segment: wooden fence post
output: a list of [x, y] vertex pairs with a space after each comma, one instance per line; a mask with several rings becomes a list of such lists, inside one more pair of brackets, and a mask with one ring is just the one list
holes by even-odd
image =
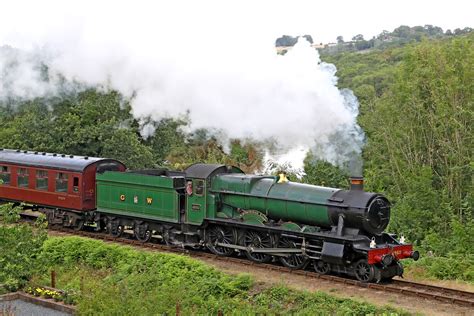
[[56, 288], [56, 273], [53, 269], [51, 272], [51, 286], [52, 288]]

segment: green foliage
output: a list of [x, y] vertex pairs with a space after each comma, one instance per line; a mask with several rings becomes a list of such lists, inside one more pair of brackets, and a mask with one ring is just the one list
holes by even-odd
[[422, 193], [418, 202], [408, 201], [411, 206], [424, 209], [429, 203], [430, 217], [444, 217], [443, 205], [449, 206], [462, 220], [470, 212], [473, 169], [470, 165], [473, 149], [472, 139], [474, 87], [474, 46], [471, 39], [458, 39], [448, 43], [425, 43], [409, 49], [402, 65], [397, 72], [396, 83], [380, 99], [373, 115], [365, 115], [361, 120], [371, 139], [365, 153], [370, 161], [369, 168], [377, 168], [379, 176], [383, 177], [396, 199], [404, 200], [406, 195], [419, 190], [432, 196], [426, 196]]
[[336, 298], [324, 293], [320, 292], [313, 293], [296, 291], [283, 286], [275, 286], [263, 291], [251, 298], [252, 303], [260, 307], [265, 307], [271, 313], [282, 313], [305, 315], [378, 315], [382, 314], [399, 315], [405, 315], [405, 312], [388, 307], [381, 309], [369, 304], [364, 304], [351, 300]]
[[338, 188], [348, 188], [349, 184], [349, 176], [346, 170], [344, 170], [339, 167], [335, 166], [330, 163], [326, 161], [320, 160], [315, 160], [312, 154], [308, 154], [304, 161], [304, 170], [305, 174], [302, 179], [302, 182], [307, 183], [324, 186]]
[[14, 291], [26, 284], [29, 279], [41, 266], [41, 261], [38, 259], [43, 243], [47, 236], [43, 225], [41, 221], [37, 223], [36, 228], [26, 224], [15, 224], [19, 219], [20, 207], [14, 207], [10, 204], [0, 205], [0, 282], [7, 291]]
[[55, 152], [79, 155], [118, 158], [133, 168], [152, 166], [154, 162], [154, 158], [150, 148], [146, 147], [139, 136], [137, 127], [133, 127], [129, 104], [123, 100], [119, 94], [113, 91], [105, 93], [92, 90], [87, 90], [76, 95], [69, 95], [63, 99], [53, 100], [37, 99], [17, 105], [16, 110], [10, 112], [6, 111], [0, 116], [0, 123], [2, 127], [0, 134], [0, 147], [8, 148]]
[[[363, 54], [347, 53], [324, 57], [338, 65], [341, 86], [353, 89], [361, 102], [361, 113], [359, 120], [366, 133], [368, 141], [364, 151], [366, 186], [368, 190], [386, 193], [393, 205], [389, 230], [404, 235], [417, 244], [424, 254], [430, 250], [434, 255], [420, 261], [408, 269], [419, 269], [425, 264], [426, 276], [472, 280], [461, 269], [455, 268], [447, 274], [448, 266], [455, 261], [462, 262], [466, 271], [472, 271], [473, 241], [474, 230], [473, 217], [473, 155], [474, 151], [472, 128], [474, 124], [474, 34], [437, 41], [423, 41], [419, 44]], [[409, 36], [407, 28], [399, 28], [399, 36]], [[424, 31], [436, 34], [439, 30], [428, 28]]]
[[233, 164], [239, 167], [245, 172], [249, 173], [253, 173], [262, 168], [263, 154], [259, 149], [261, 145], [249, 139], [242, 141], [238, 139], [234, 139], [229, 142], [231, 147], [229, 157]]
[[[140, 315], [175, 314], [177, 304], [182, 314], [189, 315], [217, 314], [219, 310], [225, 314], [247, 315], [252, 314], [330, 314], [341, 315], [349, 313], [364, 314], [406, 314], [390, 307], [380, 308], [368, 304], [345, 299], [335, 298], [325, 294], [296, 291], [282, 286], [271, 287], [262, 291], [253, 287], [253, 280], [247, 275], [227, 275], [191, 258], [179, 255], [137, 251], [128, 247], [105, 244], [104, 242], [76, 237], [52, 238], [45, 243], [42, 256], [48, 269], [55, 269], [58, 277], [57, 285], [69, 293], [77, 293], [75, 298], [80, 314], [87, 315], [105, 314], [118, 315]], [[37, 287], [49, 282], [48, 272], [35, 277], [31, 282]]]
[[341, 36], [337, 37], [338, 46], [328, 46], [321, 50], [323, 54], [337, 54], [343, 52], [364, 51], [370, 49], [375, 49], [382, 50], [388, 48], [400, 47], [410, 43], [413, 43], [428, 39], [437, 39], [448, 38], [452, 36], [458, 36], [468, 34], [472, 32], [472, 28], [466, 27], [462, 29], [458, 28], [453, 31], [448, 30], [444, 34], [441, 27], [430, 25], [418, 26], [410, 27], [402, 24], [401, 26], [396, 28], [391, 32], [385, 30], [376, 36], [369, 40], [364, 40], [362, 33], [352, 37], [352, 42], [344, 43]]
[[162, 165], [166, 163], [170, 153], [186, 147], [186, 135], [182, 128], [186, 127], [189, 123], [189, 119], [185, 117], [184, 118], [176, 119], [167, 118], [157, 122], [150, 122], [154, 129], [154, 134], [147, 138], [145, 142], [151, 149], [155, 157], [157, 164]]
[[7, 224], [17, 223], [20, 219], [20, 214], [22, 210], [23, 209], [19, 206], [14, 206], [14, 205], [10, 203], [5, 203], [7, 204], [0, 204], [0, 223]]
[[409, 263], [406, 268], [408, 275], [413, 278], [418, 279], [425, 279], [430, 278], [450, 280], [456, 279], [473, 283], [474, 279], [474, 256], [470, 255], [466, 256], [462, 256], [451, 254], [446, 257], [426, 256], [422, 256], [419, 261]]

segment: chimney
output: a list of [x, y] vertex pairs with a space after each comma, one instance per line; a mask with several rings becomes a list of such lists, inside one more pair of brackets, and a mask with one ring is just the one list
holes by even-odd
[[350, 190], [354, 190], [363, 191], [364, 187], [364, 181], [363, 177], [356, 176], [352, 176], [350, 179]]

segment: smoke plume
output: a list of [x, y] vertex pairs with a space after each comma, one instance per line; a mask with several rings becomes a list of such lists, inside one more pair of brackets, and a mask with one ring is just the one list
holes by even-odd
[[[186, 4], [186, 11], [180, 5], [157, 11], [139, 5], [131, 7], [116, 3], [113, 12], [106, 5], [100, 4], [88, 10], [73, 12], [60, 2], [56, 10], [62, 11], [61, 18], [48, 20], [48, 25], [29, 23], [17, 23], [15, 29], [7, 27], [0, 35], [0, 45], [9, 45], [16, 48], [4, 47], [0, 55], [0, 99], [11, 98], [25, 99], [59, 93], [64, 88], [64, 82], [78, 82], [86, 86], [97, 86], [120, 91], [123, 95], [132, 99], [132, 115], [143, 123], [142, 135], [146, 137], [153, 132], [153, 128], [144, 122], [182, 115], [188, 111], [192, 128], [211, 128], [223, 130], [229, 138], [252, 138], [258, 140], [276, 139], [278, 149], [270, 154], [278, 158], [285, 152], [296, 152], [300, 154], [287, 156], [295, 166], [301, 166], [301, 151], [312, 150], [316, 157], [341, 165], [348, 163], [354, 155], [360, 154], [364, 135], [357, 123], [358, 103], [351, 91], [337, 89], [336, 68], [332, 65], [321, 62], [318, 52], [303, 38], [284, 56], [276, 54], [274, 42], [279, 35], [287, 33], [279, 26], [280, 20], [269, 17], [262, 23], [262, 17], [233, 4], [227, 6], [216, 1], [214, 9], [220, 14], [198, 15], [199, 5], [192, 2]], [[39, 59], [48, 67], [47, 77], [39, 65]], [[35, 8], [48, 16], [46, 11], [39, 7]]]

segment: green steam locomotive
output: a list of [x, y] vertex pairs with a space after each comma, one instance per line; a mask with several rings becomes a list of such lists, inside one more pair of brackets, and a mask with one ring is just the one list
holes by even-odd
[[95, 225], [98, 230], [104, 229], [117, 238], [126, 230], [133, 230], [135, 237], [142, 242], [147, 242], [153, 237], [161, 239], [164, 243], [181, 247], [206, 248], [219, 256], [245, 255], [251, 260], [261, 263], [277, 261], [290, 268], [301, 269], [311, 266], [317, 272], [323, 274], [334, 272], [352, 275], [362, 282], [377, 282], [404, 274], [400, 260], [407, 258], [418, 259], [419, 255], [410, 244], [404, 244], [403, 237], [398, 242], [393, 235], [384, 232], [390, 220], [390, 203], [381, 194], [364, 192], [362, 178], [351, 178], [351, 190], [343, 190], [290, 182], [284, 175], [274, 176], [246, 175], [237, 167], [211, 164], [194, 164], [182, 172], [162, 170], [147, 170], [126, 172], [108, 171], [97, 175], [97, 208], [85, 214], [84, 222]]

